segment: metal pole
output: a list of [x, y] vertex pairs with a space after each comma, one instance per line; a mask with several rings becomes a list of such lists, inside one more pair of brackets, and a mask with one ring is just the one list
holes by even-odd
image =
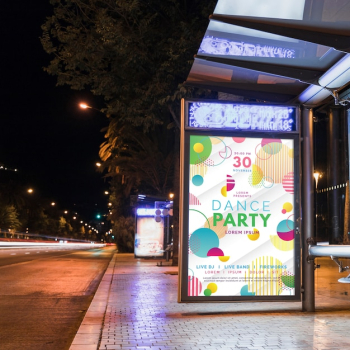
[[308, 259], [308, 242], [314, 238], [314, 161], [313, 138], [313, 114], [312, 109], [308, 109], [304, 108], [302, 112], [302, 124], [303, 128], [302, 137], [302, 148], [303, 152], [302, 165], [302, 293], [302, 311], [315, 312], [315, 297], [314, 274], [314, 261]]
[[308, 251], [309, 249], [309, 256], [312, 257], [329, 257], [346, 258], [350, 258], [350, 245], [324, 245], [326, 246], [318, 245], [310, 245]]
[[169, 233], [170, 217], [168, 213], [167, 220], [167, 224], [166, 241], [166, 260], [168, 263], [169, 259], [170, 251], [168, 250], [169, 242], [170, 244], [169, 239]]
[[327, 179], [327, 187], [334, 189], [328, 192], [328, 218], [331, 226], [330, 229], [330, 244], [337, 244], [342, 243], [343, 239], [341, 229], [341, 210], [340, 205], [341, 201], [340, 196], [340, 190], [336, 188], [340, 181], [340, 164], [339, 159], [341, 159], [340, 154], [339, 139], [340, 115], [341, 111], [339, 107], [332, 107], [328, 114], [329, 119], [328, 136], [328, 153], [327, 160], [328, 164]]

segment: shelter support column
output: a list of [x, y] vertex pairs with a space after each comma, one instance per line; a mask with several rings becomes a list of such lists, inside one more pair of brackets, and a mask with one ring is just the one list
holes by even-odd
[[314, 160], [313, 137], [313, 113], [312, 109], [304, 108], [302, 112], [302, 212], [302, 279], [302, 310], [305, 311], [311, 312], [315, 311], [315, 294], [314, 271], [314, 262], [308, 260], [308, 244], [314, 237]]
[[342, 243], [343, 237], [342, 238], [341, 209], [340, 190], [336, 188], [340, 181], [340, 161], [339, 132], [341, 113], [340, 107], [330, 108], [328, 115], [329, 119], [328, 130], [328, 155], [327, 159], [328, 163], [327, 172], [327, 187], [334, 189], [328, 192], [328, 217], [330, 230], [329, 235], [330, 244], [337, 244]]

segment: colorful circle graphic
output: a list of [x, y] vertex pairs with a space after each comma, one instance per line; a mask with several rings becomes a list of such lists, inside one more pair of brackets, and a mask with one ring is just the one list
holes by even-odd
[[207, 254], [207, 256], [224, 256], [224, 255], [223, 251], [219, 248], [213, 248], [209, 250]]
[[239, 137], [232, 137], [233, 141], [237, 143], [243, 143], [245, 140], [245, 138]]
[[285, 202], [283, 205], [282, 213], [284, 214], [288, 212], [291, 212], [293, 208], [293, 205], [289, 202]]
[[219, 239], [216, 233], [212, 230], [208, 228], [200, 228], [193, 232], [190, 237], [189, 244], [191, 250], [195, 255], [199, 257], [204, 258], [208, 257], [208, 253], [210, 249], [214, 248], [218, 248], [219, 244]]
[[195, 175], [194, 177], [193, 175], [192, 181], [193, 185], [197, 186], [201, 186], [203, 184], [204, 180], [202, 176], [200, 175]]
[[286, 192], [292, 194], [294, 193], [294, 174], [293, 172], [289, 172], [283, 177], [282, 184], [283, 187]]
[[255, 233], [249, 234], [247, 236], [251, 241], [255, 241], [259, 239], [260, 235], [260, 233], [258, 229], [254, 228], [253, 231]]
[[199, 164], [205, 161], [210, 156], [212, 149], [212, 144], [210, 138], [206, 136], [197, 136], [195, 135], [190, 137], [190, 164]]
[[252, 185], [255, 186], [259, 184], [262, 180], [264, 175], [262, 169], [258, 166], [254, 164], [252, 166], [252, 170], [251, 177]]
[[266, 188], [272, 188], [274, 184], [274, 180], [270, 177], [268, 176], [264, 176], [262, 180], [263, 182], [263, 186]]
[[204, 147], [202, 143], [197, 143], [193, 146], [193, 150], [197, 153], [202, 153], [204, 149]]
[[210, 289], [205, 289], [204, 291], [204, 295], [207, 296], [211, 296], [212, 293]]
[[207, 289], [208, 289], [213, 293], [215, 293], [216, 292], [218, 288], [216, 283], [210, 283], [207, 285]]
[[282, 275], [281, 278], [282, 281], [285, 286], [290, 288], [294, 288], [295, 286], [295, 276], [293, 275]]
[[227, 197], [227, 188], [228, 187], [224, 186], [221, 188], [221, 192], [222, 196]]
[[197, 296], [201, 293], [202, 289], [202, 284], [198, 278], [193, 276], [188, 276], [188, 296]]
[[278, 139], [263, 139], [261, 143], [262, 148], [264, 149], [265, 153], [273, 155], [279, 153], [282, 148], [282, 141]]
[[287, 219], [280, 222], [277, 227], [277, 234], [281, 240], [286, 241], [290, 241], [294, 239], [294, 222], [290, 220]]
[[230, 256], [220, 256], [218, 257], [220, 261], [225, 262], [227, 262], [230, 258]]

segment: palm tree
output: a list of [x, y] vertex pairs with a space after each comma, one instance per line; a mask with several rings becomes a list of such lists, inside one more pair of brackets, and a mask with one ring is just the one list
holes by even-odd
[[166, 132], [164, 126], [159, 126], [152, 132], [144, 133], [136, 128], [129, 125], [122, 125], [121, 127], [113, 130], [108, 130], [106, 134], [107, 141], [101, 145], [100, 152], [100, 156], [104, 163], [104, 168], [108, 169], [107, 177], [120, 176], [124, 189], [124, 195], [129, 196], [132, 190], [141, 188], [145, 191], [157, 195], [166, 195], [172, 187], [174, 162], [173, 146], [170, 145], [172, 137], [167, 137], [170, 132]]

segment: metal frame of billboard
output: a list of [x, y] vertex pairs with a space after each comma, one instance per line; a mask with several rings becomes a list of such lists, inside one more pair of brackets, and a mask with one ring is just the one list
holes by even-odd
[[[300, 208], [299, 193], [300, 181], [299, 177], [300, 161], [300, 142], [299, 125], [300, 111], [298, 106], [267, 105], [252, 103], [245, 103], [234, 101], [182, 100], [182, 118], [180, 154], [181, 159], [180, 166], [180, 241], [179, 278], [178, 302], [197, 302], [264, 301], [300, 301], [301, 297], [300, 274], [301, 276], [300, 241], [299, 228], [300, 226]], [[190, 279], [189, 272], [189, 255], [191, 239], [189, 236], [190, 232], [190, 213], [190, 137], [192, 136], [209, 137], [219, 140], [225, 137], [234, 138], [245, 138], [250, 140], [259, 139], [279, 139], [283, 143], [289, 140], [293, 143], [294, 149], [294, 159], [292, 162], [294, 175], [293, 188], [294, 192], [293, 201], [293, 211], [294, 217], [293, 228], [294, 240], [293, 257], [294, 279], [294, 295], [260, 295], [251, 293], [228, 295], [215, 295], [217, 286], [209, 280], [207, 282], [207, 288], [211, 282], [211, 290], [202, 286], [200, 293], [196, 293], [189, 295]], [[199, 125], [193, 126], [191, 123], [190, 111], [189, 106], [194, 103], [215, 104], [222, 104], [226, 108], [232, 108], [227, 105], [237, 105], [249, 108], [263, 107], [267, 107], [271, 106], [275, 107], [288, 108], [294, 111], [294, 125], [291, 130], [281, 131], [283, 130], [251, 130], [243, 129], [239, 130], [231, 127], [224, 129], [216, 125], [210, 128]], [[220, 254], [217, 246], [213, 251], [213, 257], [218, 258]], [[208, 118], [215, 123], [215, 115]], [[221, 123], [222, 113], [219, 117]]]

